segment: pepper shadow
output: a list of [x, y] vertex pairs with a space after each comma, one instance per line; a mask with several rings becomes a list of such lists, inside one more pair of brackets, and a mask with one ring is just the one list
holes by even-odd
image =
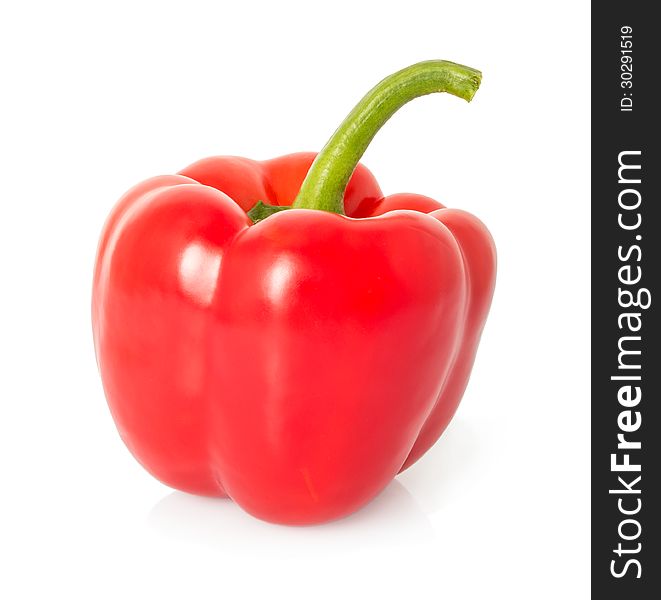
[[395, 480], [373, 501], [355, 513], [342, 519], [321, 525], [301, 527], [280, 526], [261, 521], [244, 512], [230, 500], [199, 497], [175, 491], [162, 498], [151, 510], [148, 517], [148, 526], [171, 540], [204, 545], [222, 552], [235, 553], [239, 551], [277, 556], [296, 555], [318, 551], [326, 555], [333, 552], [346, 553], [347, 548], [362, 549], [394, 545], [426, 543], [435, 537], [432, 525], [424, 511], [404, 485]]
[[475, 459], [479, 452], [473, 430], [467, 422], [454, 422], [430, 451], [414, 465], [391, 482], [380, 495], [356, 513], [342, 519], [321, 525], [302, 527], [279, 526], [261, 521], [247, 514], [230, 500], [200, 497], [176, 491], [169, 493], [153, 506], [146, 522], [156, 533], [172, 540], [206, 546], [221, 552], [235, 553], [239, 551], [270, 556], [296, 556], [317, 551], [327, 555], [331, 553], [346, 553], [347, 548], [358, 550], [427, 543], [437, 536], [428, 516], [450, 506], [452, 500], [466, 492], [464, 483], [475, 465]]
[[405, 485], [428, 515], [441, 511], [449, 507], [464, 494], [470, 493], [477, 469], [485, 468], [487, 461], [480, 458], [489, 456], [489, 447], [490, 440], [477, 433], [480, 428], [492, 429], [487, 423], [459, 419], [455, 417], [441, 437], [429, 451], [409, 468], [398, 476], [397, 480]]

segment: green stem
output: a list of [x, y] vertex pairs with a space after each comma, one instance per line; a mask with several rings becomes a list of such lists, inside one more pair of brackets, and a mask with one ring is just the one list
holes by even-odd
[[255, 223], [256, 223], [278, 212], [292, 208], [288, 206], [280, 206], [270, 205], [259, 200], [247, 213], [248, 217]]
[[345, 119], [318, 155], [307, 174], [292, 208], [302, 208], [315, 209], [344, 214], [343, 205], [344, 192], [353, 172], [369, 144], [380, 129], [397, 110], [415, 98], [435, 92], [447, 92], [467, 101], [472, 99], [480, 84], [482, 74], [474, 69], [447, 61], [434, 60], [417, 63], [388, 76], [368, 92]]

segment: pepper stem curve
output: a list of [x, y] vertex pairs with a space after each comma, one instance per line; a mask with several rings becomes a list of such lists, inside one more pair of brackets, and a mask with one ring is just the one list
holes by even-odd
[[481, 72], [469, 67], [443, 60], [433, 60], [417, 63], [405, 68], [385, 78], [367, 93], [349, 114], [328, 141], [311, 166], [292, 207], [323, 210], [344, 215], [343, 198], [346, 187], [357, 165], [374, 136], [396, 111], [415, 98], [432, 93], [446, 92], [468, 101], [472, 99], [481, 82]]

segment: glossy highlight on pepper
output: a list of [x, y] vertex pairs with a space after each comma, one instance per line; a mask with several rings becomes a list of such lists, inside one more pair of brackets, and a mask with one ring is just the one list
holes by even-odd
[[320, 153], [298, 153], [261, 162], [234, 156], [211, 157], [194, 163], [176, 175], [157, 176], [133, 187], [115, 206], [104, 227], [99, 244], [93, 284], [92, 315], [95, 350], [107, 400], [122, 439], [139, 462], [163, 483], [189, 493], [228, 497], [260, 519], [283, 524], [316, 524], [348, 515], [374, 498], [398, 473], [418, 460], [435, 442], [451, 420], [466, 387], [494, 290], [496, 259], [492, 236], [476, 217], [415, 193], [384, 196], [371, 172], [358, 162], [375, 134], [401, 106], [420, 95], [444, 91], [470, 101], [481, 82], [480, 72], [444, 60], [414, 64], [383, 80], [360, 101]]

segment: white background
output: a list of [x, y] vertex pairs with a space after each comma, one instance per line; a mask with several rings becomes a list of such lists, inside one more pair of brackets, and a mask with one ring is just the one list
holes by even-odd
[[[4, 598], [451, 598], [588, 598], [589, 585], [589, 3], [572, 1], [370, 2], [135, 2], [14, 2], [0, 7], [0, 286], [0, 596]], [[94, 359], [90, 321], [91, 276], [98, 234], [110, 207], [127, 188], [148, 176], [175, 171], [203, 156], [224, 153], [266, 158], [293, 151], [318, 149], [361, 95], [382, 77], [412, 62], [442, 57], [482, 69], [484, 84], [472, 104], [436, 95], [415, 101], [400, 112], [377, 137], [364, 158], [386, 192], [415, 191], [476, 213], [491, 229], [499, 250], [499, 273], [494, 303], [470, 384], [456, 418], [440, 442], [368, 507], [343, 521], [320, 527], [286, 528], [258, 522], [227, 501], [211, 501], [173, 492], [148, 476], [124, 448], [107, 410]]]

